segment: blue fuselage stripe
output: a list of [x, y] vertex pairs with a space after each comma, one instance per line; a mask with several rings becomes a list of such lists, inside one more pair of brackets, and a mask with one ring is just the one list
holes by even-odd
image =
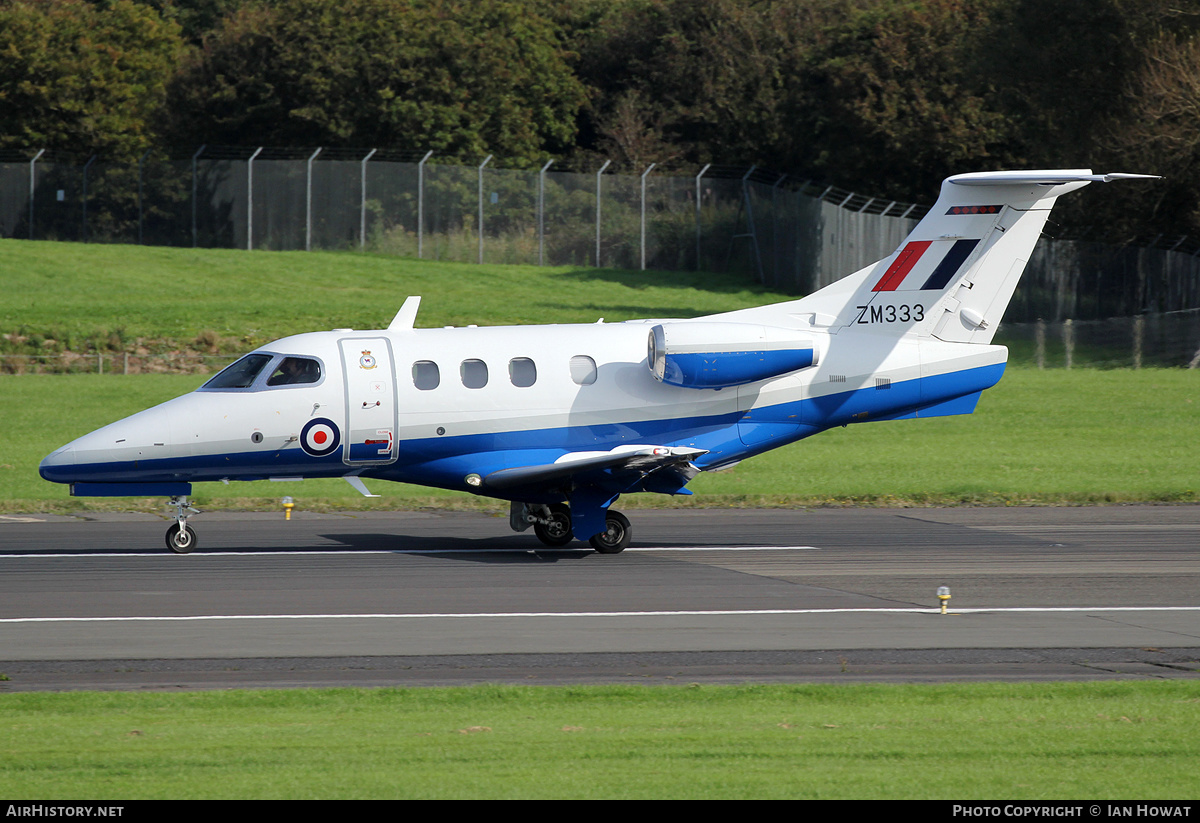
[[[893, 417], [976, 393], [995, 384], [1003, 374], [1004, 363], [891, 384], [886, 391], [868, 387], [740, 412], [683, 418], [651, 419], [600, 425], [560, 427], [402, 440], [395, 463], [362, 471], [362, 476], [470, 491], [461, 480], [469, 473], [484, 475], [506, 468], [550, 463], [568, 452], [606, 450], [629, 444], [687, 446], [708, 451], [694, 462], [702, 468], [728, 464], [839, 425]], [[42, 467], [43, 478], [58, 482], [124, 483], [129, 482], [195, 482], [221, 480], [256, 480], [274, 476], [339, 477], [348, 472], [340, 450], [320, 458], [307, 455], [298, 446], [269, 453], [242, 452], [126, 462], [81, 463]]]

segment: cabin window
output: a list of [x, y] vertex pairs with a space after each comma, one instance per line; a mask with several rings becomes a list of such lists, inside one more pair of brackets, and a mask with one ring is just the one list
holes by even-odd
[[440, 385], [440, 373], [438, 365], [433, 361], [422, 360], [414, 363], [412, 369], [412, 376], [415, 387], [419, 390], [434, 390]]
[[276, 386], [310, 384], [319, 382], [321, 375], [320, 364], [315, 359], [296, 357], [285, 357], [273, 371], [267, 382], [267, 386]]
[[248, 388], [255, 380], [259, 374], [272, 359], [272, 355], [264, 354], [249, 354], [227, 367], [204, 384], [203, 388], [212, 389], [235, 389]]
[[570, 372], [572, 380], [579, 385], [590, 385], [596, 382], [597, 376], [597, 368], [594, 359], [586, 355], [576, 355], [571, 358], [570, 363]]
[[483, 388], [488, 383], [488, 372], [486, 364], [484, 361], [476, 359], [469, 359], [462, 362], [460, 368], [460, 374], [463, 385], [468, 388], [473, 389]]
[[513, 358], [509, 363], [509, 373], [512, 384], [517, 387], [528, 387], [533, 386], [536, 381], [536, 366], [533, 360], [526, 358]]

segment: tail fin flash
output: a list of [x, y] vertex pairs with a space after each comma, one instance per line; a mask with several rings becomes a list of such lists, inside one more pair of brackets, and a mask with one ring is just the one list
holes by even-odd
[[1095, 182], [1150, 178], [1154, 176], [1125, 174], [1092, 174], [1090, 170], [1049, 170], [1045, 171], [1005, 171], [956, 175], [944, 180], [938, 201], [893, 255], [800, 301], [818, 315], [835, 316], [834, 328], [869, 328], [879, 331], [934, 337], [947, 342], [990, 343], [1055, 201], [1061, 195]]

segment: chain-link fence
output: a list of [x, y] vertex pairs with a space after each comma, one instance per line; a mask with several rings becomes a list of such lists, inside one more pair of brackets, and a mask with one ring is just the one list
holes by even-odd
[[476, 167], [438, 162], [432, 155], [372, 150], [203, 147], [182, 158], [168, 159], [147, 154], [137, 164], [119, 165], [52, 152], [0, 152], [0, 237], [249, 249], [370, 249], [436, 260], [543, 265], [586, 265], [628, 269], [707, 270], [742, 273], [777, 289], [805, 293], [890, 253], [926, 210], [920, 206], [883, 201], [761, 169], [711, 165], [686, 173], [651, 166], [638, 174], [614, 174], [606, 163], [594, 170], [560, 168], [551, 163], [534, 170], [505, 169], [488, 158]]
[[1200, 309], [1081, 321], [1072, 319], [1057, 322], [1001, 323], [994, 342], [1010, 347], [1010, 361], [1045, 368], [1115, 368], [1178, 367], [1197, 368], [1200, 364]]
[[[503, 169], [490, 156], [476, 166], [441, 163], [431, 154], [364, 149], [278, 149], [205, 146], [173, 160], [148, 153], [136, 163], [123, 165], [51, 152], [0, 152], [0, 237], [250, 249], [369, 249], [435, 260], [671, 270], [701, 270], [739, 273], [780, 291], [805, 294], [894, 252], [927, 208], [888, 201], [757, 168], [710, 165], [686, 172], [649, 167], [637, 174], [613, 174], [608, 163], [590, 171], [547, 164], [538, 170]], [[1084, 240], [1042, 240], [1034, 252], [1006, 317], [1012, 322], [1079, 320], [1200, 309], [1200, 247], [1182, 238], [1155, 238], [1139, 246], [1114, 247]]]

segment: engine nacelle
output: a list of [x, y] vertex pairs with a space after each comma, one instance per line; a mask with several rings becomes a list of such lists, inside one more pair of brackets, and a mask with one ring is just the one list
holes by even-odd
[[818, 364], [818, 352], [814, 341], [797, 337], [795, 330], [751, 324], [712, 322], [679, 322], [656, 325], [650, 331], [648, 342], [648, 364], [651, 372], [658, 381], [675, 386], [702, 389], [717, 389], [770, 379]]

